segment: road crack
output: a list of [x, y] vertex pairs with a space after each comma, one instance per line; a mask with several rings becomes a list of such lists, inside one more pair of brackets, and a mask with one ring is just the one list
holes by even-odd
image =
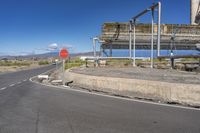
[[72, 133], [75, 133], [70, 119], [68, 114], [66, 115], [68, 122], [68, 124]]
[[35, 125], [36, 125], [35, 128], [35, 133], [38, 133], [39, 120], [40, 112], [38, 109], [37, 113]]

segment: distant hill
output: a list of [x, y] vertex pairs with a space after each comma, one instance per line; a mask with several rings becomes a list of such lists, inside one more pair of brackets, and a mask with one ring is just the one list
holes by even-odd
[[[13, 59], [26, 59], [39, 58], [46, 59], [44, 58], [55, 57], [59, 57], [59, 53], [57, 52], [48, 52], [50, 53], [38, 54], [32, 55], [18, 56], [0, 56], [0, 59], [6, 59], [4, 58], [12, 60]], [[71, 58], [83, 56], [93, 56], [93, 52], [85, 52], [81, 53], [74, 53], [70, 54], [70, 56]], [[99, 52], [96, 53], [99, 54]]]
[[[71, 57], [75, 57], [86, 56], [93, 56], [93, 52], [87, 52], [83, 53], [75, 53], [70, 55]], [[96, 52], [97, 56], [99, 53], [100, 52]]]

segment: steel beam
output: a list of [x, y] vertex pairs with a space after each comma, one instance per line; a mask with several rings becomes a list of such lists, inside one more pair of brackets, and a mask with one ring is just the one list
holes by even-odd
[[158, 18], [157, 31], [157, 56], [160, 56], [160, 42], [161, 38], [160, 40], [161, 32], [161, 27], [160, 29], [161, 25], [161, 2], [158, 2]]
[[136, 21], [134, 19], [133, 28], [133, 65], [135, 68], [136, 64], [136, 60], [135, 62], [136, 55], [135, 48], [136, 50], [136, 46], [135, 42], [136, 44], [135, 40], [136, 36], [135, 33], [136, 35], [135, 29]]
[[129, 27], [129, 56], [131, 60], [132, 57], [132, 20], [130, 20]]
[[137, 15], [131, 18], [134, 20], [138, 20], [136, 19], [142, 16], [153, 9], [157, 7], [158, 7], [159, 3], [159, 2], [155, 4], [154, 4], [140, 13]]
[[134, 21], [138, 18], [142, 16], [148, 12], [154, 10], [156, 8], [158, 8], [158, 17], [157, 32], [157, 56], [160, 56], [160, 33], [161, 35], [160, 31], [161, 19], [161, 2], [157, 2], [159, 3], [154, 4], [137, 15], [132, 18]]
[[152, 9], [152, 30], [151, 43], [151, 68], [153, 68], [153, 53], [154, 47], [153, 49], [154, 41], [154, 9]]

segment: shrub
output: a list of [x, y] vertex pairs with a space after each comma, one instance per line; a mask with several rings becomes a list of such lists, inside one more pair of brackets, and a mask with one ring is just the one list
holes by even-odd
[[68, 60], [66, 61], [65, 65], [65, 69], [69, 69], [73, 67], [79, 67], [84, 64], [85, 64], [85, 61], [84, 61], [79, 58], [74, 58], [76, 59]]
[[47, 61], [39, 61], [38, 64], [41, 65], [48, 65], [50, 63]]
[[31, 63], [24, 61], [0, 61], [0, 66], [30, 66]]

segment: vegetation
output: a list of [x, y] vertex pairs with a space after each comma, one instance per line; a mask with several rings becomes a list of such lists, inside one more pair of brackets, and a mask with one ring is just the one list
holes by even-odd
[[[119, 59], [121, 60], [117, 59], [111, 59], [106, 61], [106, 65], [117, 66], [132, 66], [133, 60], [127, 59]], [[143, 60], [139, 59], [136, 59], [136, 64], [146, 63], [150, 63], [150, 60], [148, 59]], [[154, 59], [154, 63], [157, 62], [167, 62], [164, 60]]]
[[0, 61], [0, 66], [29, 66], [32, 64], [30, 62], [24, 61], [9, 61], [5, 60], [7, 61]]
[[65, 69], [69, 69], [73, 67], [79, 67], [85, 64], [86, 62], [82, 60], [79, 58], [74, 58], [76, 59], [66, 60], [65, 67]]
[[119, 59], [121, 60], [117, 59], [110, 59], [106, 61], [106, 65], [113, 66], [128, 66], [132, 64], [132, 60], [126, 59]]
[[184, 58], [180, 60], [184, 62], [185, 61], [199, 61], [199, 59], [197, 58]]
[[44, 60], [43, 61], [39, 61], [38, 64], [41, 65], [48, 65], [50, 63], [48, 61]]
[[[127, 59], [110, 59], [106, 60], [105, 64], [106, 66], [121, 67], [132, 66], [133, 60]], [[66, 60], [65, 69], [69, 69], [73, 67], [79, 67], [86, 64], [86, 61], [80, 60], [80, 58], [74, 58], [76, 59]], [[136, 59], [136, 65], [141, 65], [146, 63], [150, 63], [150, 60], [146, 59], [147, 60]], [[164, 59], [158, 60], [160, 59], [154, 59], [154, 63], [160, 63], [165, 64], [169, 62]], [[87, 64], [87, 66], [94, 66], [94, 62], [92, 62], [88, 61]]]

